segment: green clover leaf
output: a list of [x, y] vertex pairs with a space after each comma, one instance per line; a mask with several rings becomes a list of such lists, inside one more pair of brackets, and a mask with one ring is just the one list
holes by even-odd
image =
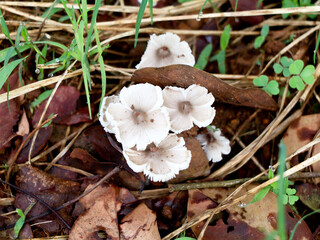
[[294, 195], [295, 196], [289, 196], [289, 203], [290, 205], [294, 205], [295, 202], [299, 200], [299, 197]]
[[289, 85], [291, 88], [295, 88], [299, 90], [300, 91], [302, 91], [304, 88], [304, 84], [300, 76], [295, 76], [291, 77], [289, 81]]
[[289, 77], [291, 74], [289, 70], [289, 66], [294, 62], [293, 59], [289, 58], [285, 56], [284, 56], [280, 58], [280, 65], [279, 63], [275, 63], [273, 66], [275, 73], [280, 74], [283, 70], [283, 76], [285, 77]]
[[293, 63], [293, 59], [291, 58], [289, 58], [285, 56], [284, 56], [280, 58], [280, 62], [284, 67], [288, 68], [290, 65], [291, 64]]
[[274, 80], [270, 80], [272, 81], [268, 82], [268, 77], [265, 75], [261, 75], [260, 77], [256, 77], [253, 81], [253, 84], [256, 86], [260, 87], [270, 95], [275, 95], [279, 94], [279, 83]]
[[273, 95], [278, 95], [280, 91], [279, 89], [279, 85], [277, 81], [273, 80], [271, 80], [264, 88], [263, 86], [263, 90], [265, 90], [268, 94]]
[[302, 79], [303, 79], [305, 83], [310, 84], [312, 84], [314, 81], [315, 80], [313, 75], [315, 71], [315, 67], [312, 65], [307, 65], [303, 70], [300, 75]]
[[273, 65], [274, 72], [277, 74], [280, 74], [283, 70], [284, 69], [280, 64], [276, 63]]
[[256, 86], [261, 87], [265, 87], [267, 85], [268, 81], [268, 77], [265, 75], [261, 75], [260, 77], [257, 77], [253, 80], [253, 84]]
[[289, 70], [291, 74], [293, 74], [297, 75], [300, 74], [304, 66], [304, 64], [302, 60], [295, 60], [291, 65], [290, 63]]
[[288, 195], [284, 194], [282, 197], [282, 201], [284, 205], [288, 203], [289, 197]]
[[287, 188], [286, 190], [286, 194], [290, 195], [294, 195], [296, 193], [296, 189], [292, 188]]

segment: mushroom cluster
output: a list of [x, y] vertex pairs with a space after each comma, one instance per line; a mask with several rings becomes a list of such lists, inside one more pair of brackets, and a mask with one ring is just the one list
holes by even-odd
[[[124, 87], [117, 96], [108, 96], [103, 99], [99, 115], [99, 120], [105, 131], [114, 134], [118, 142], [122, 144], [124, 158], [131, 169], [136, 172], [142, 172], [153, 181], [167, 181], [175, 177], [180, 171], [188, 168], [191, 160], [191, 151], [186, 148], [183, 137], [176, 135], [192, 128], [195, 124], [200, 128], [208, 126], [213, 121], [216, 112], [212, 105], [215, 99], [213, 95], [205, 88], [195, 84], [185, 88], [167, 86], [162, 91], [161, 87], [146, 83]], [[184, 64], [192, 66], [196, 63], [188, 44], [180, 39], [177, 35], [170, 33], [157, 36], [152, 35], [141, 61], [135, 68], [152, 67], [161, 67], [173, 64]], [[221, 154], [228, 154], [230, 150], [229, 141], [221, 135], [220, 131], [207, 130], [208, 132], [197, 136], [209, 160], [216, 162], [222, 159]]]

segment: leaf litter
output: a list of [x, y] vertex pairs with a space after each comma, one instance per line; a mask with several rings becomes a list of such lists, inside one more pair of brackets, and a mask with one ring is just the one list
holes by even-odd
[[[117, 239], [168, 239], [180, 234], [195, 238], [204, 233], [203, 239], [263, 239], [277, 228], [277, 196], [269, 191], [265, 199], [243, 208], [230, 203], [225, 210], [219, 210], [219, 204], [233, 192], [233, 188], [223, 188], [196, 190], [187, 190], [170, 193], [168, 186], [181, 184], [187, 189], [193, 184], [205, 184], [211, 173], [218, 170], [243, 149], [252, 150], [259, 161], [245, 161], [237, 165], [233, 165], [218, 178], [222, 183], [247, 177], [252, 178], [277, 161], [277, 144], [283, 135], [289, 156], [318, 137], [318, 89], [303, 84], [313, 84], [313, 77], [308, 73], [313, 71], [317, 80], [317, 69], [307, 66], [308, 74], [300, 68], [311, 63], [311, 51], [314, 46], [303, 41], [299, 43], [297, 36], [303, 36], [310, 21], [297, 21], [299, 28], [289, 20], [282, 20], [279, 12], [273, 17], [251, 14], [243, 11], [261, 9], [275, 11], [266, 7], [267, 1], [241, 1], [214, 2], [205, 6], [199, 22], [190, 17], [202, 6], [203, 2], [178, 3], [174, 8], [167, 2], [159, 1], [154, 9], [155, 20], [154, 29], [141, 28], [137, 49], [133, 49], [131, 33], [115, 35], [109, 49], [103, 49], [107, 54], [103, 55], [107, 76], [107, 95], [119, 93], [124, 86], [129, 87], [128, 81], [137, 83], [150, 83], [160, 87], [171, 86], [186, 88], [195, 83], [207, 88], [217, 100], [214, 105], [217, 114], [213, 122], [227, 138], [232, 139], [230, 156], [224, 156], [222, 162], [210, 164], [196, 135], [207, 130], [195, 127], [180, 134], [184, 139], [186, 148], [191, 151], [192, 157], [189, 168], [181, 171], [169, 182], [155, 182], [129, 168], [122, 154], [122, 147], [117, 136], [106, 133], [101, 125], [96, 122], [103, 83], [95, 61], [98, 56], [83, 64], [75, 64], [68, 74], [73, 73], [82, 68], [83, 76], [75, 74], [58, 88], [47, 109], [43, 119], [58, 114], [47, 126], [41, 128], [32, 147], [30, 138], [24, 145], [15, 162], [13, 172], [10, 176], [10, 182], [45, 201], [52, 208], [57, 208], [70, 201], [70, 205], [56, 212], [72, 227], [71, 232], [59, 218], [38, 202], [25, 217], [27, 221], [20, 232], [20, 237], [39, 237], [69, 234], [69, 239], [99, 239], [103, 237]], [[18, 71], [14, 71], [9, 78], [10, 98], [6, 103], [6, 83], [1, 90], [0, 117], [0, 143], [1, 175], [6, 176], [8, 159], [12, 159], [24, 140], [31, 136], [44, 110], [48, 98], [35, 107], [31, 104], [41, 92], [50, 91], [58, 80], [50, 82], [46, 79], [35, 82], [37, 70], [47, 73], [49, 79], [57, 74], [58, 78], [63, 78], [62, 71], [51, 74], [46, 66], [28, 60], [30, 71], [23, 71], [23, 82], [31, 86], [26, 95], [21, 95]], [[202, 55], [201, 70], [185, 65], [175, 65], [158, 68], [145, 68], [137, 70], [130, 68], [139, 62], [146, 45], [143, 39], [154, 33], [158, 35], [162, 32], [177, 32], [182, 41], [187, 41], [197, 56]], [[285, 211], [288, 235], [303, 213], [319, 208], [318, 174], [320, 161], [311, 164], [310, 180], [295, 181], [291, 192], [296, 190], [300, 200], [295, 213], [287, 206]], [[287, 87], [289, 67], [295, 74], [296, 86], [290, 85], [299, 89], [306, 88], [305, 95], [300, 98], [301, 106], [296, 105], [288, 110], [297, 110], [296, 114], [289, 115], [279, 126], [272, 122], [285, 105], [301, 93], [292, 92], [287, 99], [268, 95], [279, 93], [267, 82], [259, 89], [253, 86], [252, 80], [264, 73], [282, 87]], [[5, 215], [18, 208], [25, 211], [36, 199], [17, 190], [4, 188], [0, 199], [6, 199], [8, 194], [14, 199], [14, 206], [0, 206], [1, 213], [0, 224], [2, 236], [13, 236], [6, 227], [15, 223], [19, 218], [15, 215]], [[97, 19], [107, 30], [114, 31], [110, 24], [124, 20], [128, 21], [127, 26], [132, 32], [135, 21], [125, 17], [131, 15], [135, 20], [136, 15], [126, 5], [121, 8], [123, 18], [113, 13], [106, 14], [102, 5]], [[69, 45], [72, 39], [70, 26], [58, 22], [58, 16], [54, 12], [52, 18], [47, 20], [47, 24], [62, 24], [65, 28], [52, 30], [45, 25], [39, 37], [50, 36], [56, 41]], [[281, 52], [291, 42], [299, 45], [291, 46], [290, 55], [297, 62], [291, 66], [284, 64], [281, 57], [273, 67], [277, 75], [272, 75], [272, 65], [266, 72], [263, 68], [271, 58], [280, 52], [289, 58], [289, 53]], [[298, 227], [293, 239], [306, 239], [318, 233], [314, 222], [305, 220]], [[204, 221], [191, 225], [191, 229], [183, 229], [187, 221], [191, 222], [204, 215], [207, 209], [218, 209], [208, 226], [204, 228]], [[271, 133], [273, 142], [263, 141], [263, 147], [253, 150], [250, 145], [268, 127], [277, 131]], [[297, 166], [310, 156], [318, 157], [319, 143], [312, 150], [308, 150], [290, 160], [289, 166]], [[60, 66], [66, 64], [59, 46], [50, 46], [47, 50], [55, 57], [45, 56]], [[210, 13], [220, 8], [222, 17], [224, 12], [234, 11], [231, 15], [237, 17], [207, 19], [206, 13]], [[254, 40], [260, 35], [260, 30], [267, 24], [270, 28], [257, 50], [253, 49]], [[83, 86], [87, 87], [91, 88], [91, 119]], [[188, 18], [185, 22], [175, 20], [175, 16], [167, 13], [175, 9]], [[6, 10], [4, 17], [7, 21], [16, 14], [10, 8], [0, 4]], [[230, 28], [229, 35], [218, 44], [221, 30]], [[92, 189], [101, 177], [106, 177], [109, 182]], [[86, 64], [91, 64], [91, 78], [87, 83]], [[28, 160], [31, 147], [32, 154], [37, 160], [29, 167]], [[56, 160], [49, 172], [44, 171], [52, 159]], [[228, 74], [218, 74], [222, 62]], [[157, 19], [160, 15], [173, 18], [166, 22]], [[99, 41], [110, 40], [111, 35], [107, 32]], [[111, 177], [107, 174], [120, 167], [120, 171]], [[36, 54], [31, 52], [32, 57], [39, 59], [39, 53], [35, 47]], [[249, 187], [237, 194], [244, 197]], [[10, 43], [6, 40], [1, 40], [4, 48]], [[80, 132], [85, 123], [93, 124]], [[207, 31], [211, 34], [193, 32], [195, 30]], [[15, 33], [16, 28], [10, 24], [9, 29]], [[118, 34], [126, 29], [116, 28]], [[31, 4], [29, 8], [32, 15], [34, 10]], [[36, 41], [36, 36], [31, 34], [32, 41]], [[248, 203], [252, 196], [242, 201]], [[30, 27], [30, 33], [38, 27]], [[312, 37], [304, 36], [312, 43]], [[210, 61], [217, 56], [219, 61]], [[162, 48], [162, 55], [168, 50]], [[56, 35], [56, 31], [60, 31], [61, 35]], [[54, 159], [59, 153], [60, 159]], [[29, 223], [31, 217], [36, 218]]]

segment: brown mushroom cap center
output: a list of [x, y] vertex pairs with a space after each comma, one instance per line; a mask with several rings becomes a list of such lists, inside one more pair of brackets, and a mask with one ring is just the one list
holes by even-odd
[[192, 110], [192, 106], [190, 102], [188, 101], [182, 101], [184, 102], [180, 102], [178, 106], [179, 112], [183, 114], [190, 114], [191, 110]]
[[164, 46], [163, 46], [159, 48], [156, 53], [159, 58], [166, 58], [170, 56], [171, 54], [171, 53], [168, 47]]
[[136, 109], [135, 108], [133, 104], [131, 107], [132, 111], [133, 110], [132, 112], [132, 116], [136, 125], [145, 124], [147, 121], [148, 120], [147, 113], [144, 112]]

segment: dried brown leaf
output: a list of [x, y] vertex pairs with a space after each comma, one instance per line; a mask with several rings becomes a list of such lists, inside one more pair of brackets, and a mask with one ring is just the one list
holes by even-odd
[[172, 65], [167, 67], [157, 68], [143, 68], [135, 71], [130, 80], [139, 83], [143, 83], [148, 82], [152, 84], [161, 86], [161, 87], [173, 85], [185, 88], [193, 84], [197, 84], [207, 88], [214, 96], [218, 100], [230, 104], [264, 109], [273, 111], [277, 109], [277, 103], [264, 91], [257, 88], [242, 89], [231, 86], [222, 81], [218, 78], [211, 74], [195, 68], [185, 65]]
[[156, 219], [156, 214], [151, 210], [143, 203], [142, 203], [137, 207], [121, 221], [120, 229], [121, 233], [121, 240], [133, 240], [138, 239], [145, 240], [149, 239], [156, 240], [160, 240], [161, 238], [158, 229]]

